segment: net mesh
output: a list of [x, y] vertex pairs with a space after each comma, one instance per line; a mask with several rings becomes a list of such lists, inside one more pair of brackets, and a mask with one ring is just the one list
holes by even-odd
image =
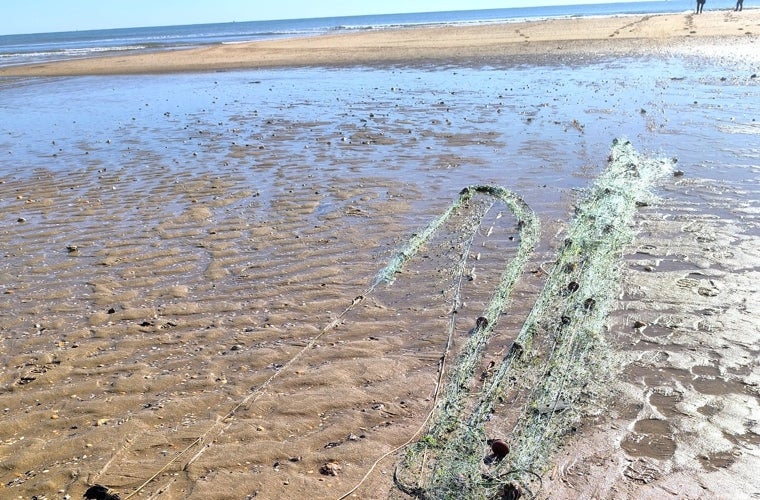
[[[469, 382], [500, 314], [508, 304], [509, 295], [538, 237], [538, 224], [530, 209], [515, 196], [501, 188], [477, 187], [479, 191], [491, 192], [507, 204], [520, 222], [524, 244], [508, 265], [479, 325], [459, 354], [424, 435], [410, 447], [396, 469], [396, 485], [406, 493], [423, 498], [507, 498], [519, 491], [535, 493], [540, 487], [540, 476], [557, 444], [584, 412], [603, 397], [605, 381], [612, 375], [612, 355], [604, 337], [604, 324], [619, 284], [619, 269], [622, 253], [634, 236], [630, 224], [637, 207], [651, 197], [651, 187], [672, 168], [671, 160], [651, 159], [639, 155], [628, 141], [617, 140], [613, 143], [607, 167], [579, 203], [543, 289], [513, 343], [489, 382], [480, 394], [468, 394]], [[495, 405], [517, 391], [525, 393], [524, 402], [510, 431], [492, 423]], [[507, 434], [512, 451], [504, 458], [489, 454], [489, 432]], [[463, 415], [464, 401], [474, 399], [469, 415]]]

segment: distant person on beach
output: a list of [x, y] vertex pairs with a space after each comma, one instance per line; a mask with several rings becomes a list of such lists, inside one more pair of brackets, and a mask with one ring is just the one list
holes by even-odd
[[743, 0], [737, 0], [736, 4], [735, 11], [742, 11], [743, 5]]
[[706, 0], [697, 0], [697, 8], [696, 13], [698, 14], [702, 13], [704, 5]]

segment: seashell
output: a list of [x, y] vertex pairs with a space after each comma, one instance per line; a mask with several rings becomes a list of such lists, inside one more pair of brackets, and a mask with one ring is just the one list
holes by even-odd
[[518, 358], [521, 357], [522, 353], [523, 353], [523, 349], [522, 345], [517, 342], [513, 342], [510, 348], [510, 353], [514, 355], [514, 357]]
[[504, 500], [519, 500], [522, 496], [522, 488], [517, 483], [511, 482], [504, 485], [502, 494], [501, 498]]
[[327, 462], [320, 467], [320, 473], [323, 475], [333, 476], [337, 476], [341, 469], [340, 465], [334, 462]]
[[510, 449], [508, 444], [504, 441], [500, 439], [494, 439], [491, 443], [491, 449], [495, 456], [500, 460], [504, 458], [509, 453]]
[[86, 490], [86, 491], [83, 495], [84, 498], [90, 500], [120, 500], [120, 497], [116, 494], [108, 493], [108, 488], [98, 484], [95, 484]]

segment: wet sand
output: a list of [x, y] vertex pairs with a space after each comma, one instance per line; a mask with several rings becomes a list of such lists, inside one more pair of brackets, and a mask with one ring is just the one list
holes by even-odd
[[[392, 481], [403, 445], [418, 436], [431, 409], [438, 371], [452, 317], [451, 292], [461, 254], [470, 252], [461, 303], [454, 316], [454, 353], [462, 345], [518, 245], [518, 221], [497, 209], [488, 213], [469, 247], [466, 235], [484, 206], [478, 203], [448, 224], [393, 282], [367, 293], [369, 285], [398, 248], [449, 205], [465, 185], [500, 184], [520, 194], [542, 221], [542, 239], [486, 352], [479, 374], [507, 353], [555, 258], [576, 201], [604, 166], [612, 138], [625, 135], [644, 153], [678, 158], [679, 175], [668, 179], [635, 218], [636, 239], [624, 256], [615, 310], [604, 333], [617, 349], [621, 367], [610, 394], [599, 394], [544, 472], [537, 498], [693, 498], [758, 495], [753, 477], [760, 465], [757, 295], [760, 198], [760, 96], [756, 74], [755, 35], [652, 43], [652, 50], [617, 55], [617, 47], [637, 47], [599, 37], [600, 47], [567, 64], [559, 58], [522, 65], [506, 58], [472, 65], [473, 58], [423, 59], [405, 66], [297, 68], [155, 75], [27, 79], [6, 84], [0, 118], [1, 288], [4, 306], [0, 318], [0, 497], [80, 498], [90, 484], [103, 484], [124, 498], [338, 498], [360, 484], [355, 498], [405, 498]], [[723, 11], [677, 17], [683, 25], [710, 23], [738, 31], [756, 10], [743, 17]], [[487, 432], [509, 441], [514, 409], [508, 402], [498, 406]]]

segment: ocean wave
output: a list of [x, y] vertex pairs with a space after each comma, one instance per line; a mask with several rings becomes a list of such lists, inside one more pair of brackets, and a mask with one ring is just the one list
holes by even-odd
[[[408, 28], [431, 27], [465, 26], [474, 25], [485, 25], [511, 23], [515, 23], [529, 21], [540, 21], [546, 19], [533, 17], [526, 17], [524, 18], [507, 18], [485, 19], [446, 21], [430, 21], [410, 22], [379, 24], [345, 25], [337, 25], [329, 28], [329, 31], [357, 31], [380, 30], [388, 30]], [[558, 16], [562, 18], [568, 16]]]
[[28, 52], [0, 53], [0, 58], [26, 57], [35, 58], [43, 57], [76, 56], [85, 56], [92, 53], [114, 52], [123, 51], [145, 50], [147, 47], [143, 45], [133, 45], [129, 46], [101, 47], [79, 48], [74, 48], [54, 49], [46, 51]]
[[132, 52], [150, 49], [145, 45], [124, 45], [126, 46], [106, 47], [68, 48], [41, 50], [30, 52], [0, 52], [0, 66], [6, 67], [73, 59], [79, 59], [132, 51]]

